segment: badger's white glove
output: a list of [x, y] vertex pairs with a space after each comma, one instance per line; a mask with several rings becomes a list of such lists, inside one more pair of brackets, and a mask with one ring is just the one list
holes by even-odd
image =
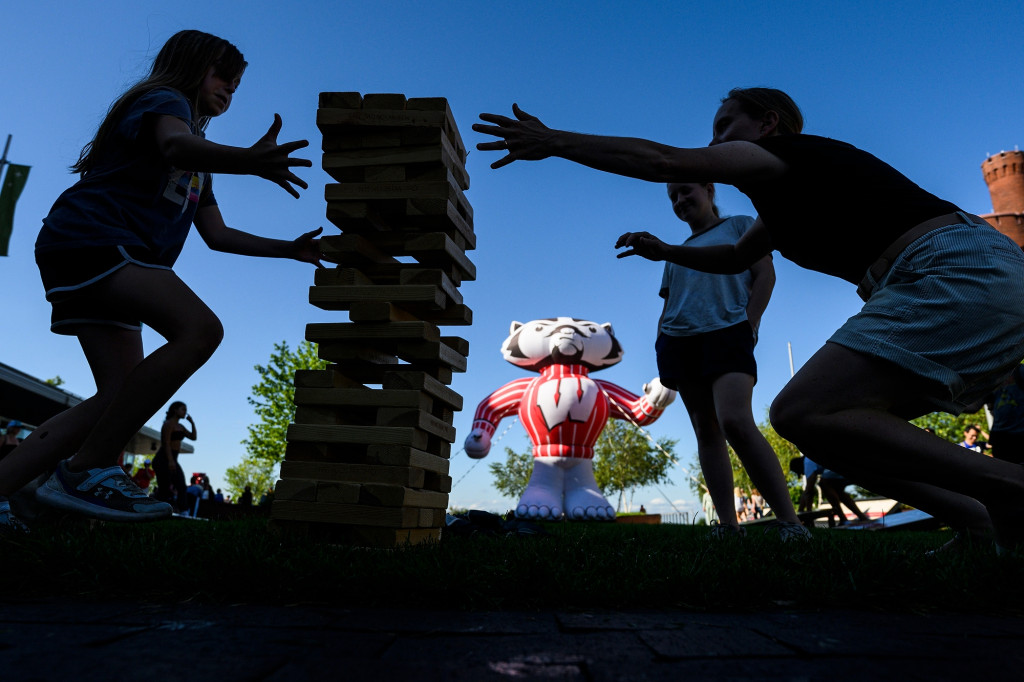
[[659, 378], [656, 377], [648, 383], [643, 385], [643, 391], [649, 403], [656, 409], [663, 409], [670, 405], [676, 398], [677, 392], [662, 385]]
[[491, 436], [485, 430], [479, 429], [473, 429], [465, 441], [464, 450], [469, 457], [475, 459], [480, 459], [486, 456], [489, 452], [491, 441]]

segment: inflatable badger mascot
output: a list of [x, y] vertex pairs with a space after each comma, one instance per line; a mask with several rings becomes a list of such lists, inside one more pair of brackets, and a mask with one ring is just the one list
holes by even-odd
[[501, 350], [506, 361], [530, 371], [539, 372], [541, 376], [516, 379], [488, 395], [476, 409], [472, 431], [465, 441], [465, 452], [472, 458], [484, 458], [490, 450], [491, 438], [501, 419], [517, 413], [533, 444], [534, 465], [530, 480], [516, 508], [516, 517], [530, 519], [558, 519], [564, 514], [572, 520], [613, 520], [616, 512], [597, 487], [593, 471], [594, 446], [609, 417], [627, 419], [641, 425], [652, 424], [675, 398], [676, 392], [662, 386], [657, 377], [643, 387], [645, 395], [639, 397], [612, 383], [589, 378], [588, 373], [619, 363], [623, 353], [609, 323], [602, 324], [566, 317], [534, 320], [525, 324], [513, 322]]

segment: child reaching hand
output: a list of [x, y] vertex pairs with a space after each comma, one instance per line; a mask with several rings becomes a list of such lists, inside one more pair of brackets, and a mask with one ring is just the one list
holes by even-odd
[[[36, 258], [52, 313], [51, 331], [78, 337], [95, 380], [97, 394], [45, 422], [0, 463], [0, 527], [17, 528], [7, 497], [43, 472], [54, 471], [37, 492], [37, 499], [49, 505], [107, 520], [130, 521], [164, 518], [173, 513], [170, 504], [148, 497], [115, 465], [124, 445], [213, 354], [224, 332], [217, 317], [172, 270], [193, 223], [210, 249], [243, 255], [288, 258], [321, 266], [317, 229], [292, 240], [268, 239], [226, 226], [212, 190], [211, 173], [255, 175], [277, 184], [294, 196], [308, 185], [291, 171], [294, 166], [311, 166], [311, 161], [290, 156], [308, 141], [276, 142], [282, 123], [277, 114], [267, 133], [248, 149], [221, 145], [205, 139], [204, 131], [211, 118], [227, 112], [247, 64], [237, 48], [222, 38], [189, 29], [173, 35], [156, 56], [149, 74], [117, 99], [73, 168], [82, 177], [58, 198], [42, 225], [36, 244]], [[141, 328], [146, 323], [167, 340], [148, 356], [143, 353]]]

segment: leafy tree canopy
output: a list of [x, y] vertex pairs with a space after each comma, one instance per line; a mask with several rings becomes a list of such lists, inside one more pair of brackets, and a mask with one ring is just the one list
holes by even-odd
[[248, 437], [241, 442], [246, 448], [246, 454], [240, 464], [227, 470], [226, 489], [236, 496], [240, 494], [246, 484], [250, 485], [255, 499], [273, 487], [277, 465], [284, 459], [287, 427], [295, 418], [294, 391], [294, 376], [297, 369], [325, 369], [329, 363], [318, 358], [316, 344], [303, 340], [293, 352], [285, 341], [276, 344], [267, 365], [255, 365], [260, 381], [252, 387], [252, 394], [248, 399], [260, 421], [247, 427]]
[[294, 376], [297, 369], [324, 369], [329, 364], [317, 356], [316, 344], [303, 340], [294, 352], [284, 340], [275, 345], [268, 364], [254, 366], [261, 380], [252, 387], [252, 394], [248, 399], [260, 421], [248, 427], [248, 439], [241, 441], [247, 450], [247, 459], [274, 465], [284, 460], [287, 427], [295, 418], [294, 392]]

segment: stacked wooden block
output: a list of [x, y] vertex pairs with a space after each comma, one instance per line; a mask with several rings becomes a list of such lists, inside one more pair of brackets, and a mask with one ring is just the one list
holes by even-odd
[[308, 324], [305, 338], [318, 344], [320, 357], [334, 363], [326, 370], [298, 371], [295, 380], [296, 423], [289, 426], [287, 448], [271, 514], [277, 525], [363, 545], [386, 546], [440, 539], [451, 487], [448, 458], [454, 438], [453, 415], [462, 408], [462, 398], [449, 387], [454, 372], [465, 371], [469, 344], [462, 338], [442, 335], [439, 326], [471, 324], [472, 316], [458, 289], [463, 281], [475, 279], [475, 268], [464, 252], [475, 248], [471, 208], [463, 193], [470, 183], [464, 166], [466, 151], [445, 98], [410, 98], [397, 94], [321, 93], [317, 121], [323, 136], [323, 167], [337, 182], [326, 187], [327, 217], [343, 233], [321, 238], [322, 252], [338, 267], [317, 271], [309, 302], [321, 309], [347, 311], [349, 322]]

